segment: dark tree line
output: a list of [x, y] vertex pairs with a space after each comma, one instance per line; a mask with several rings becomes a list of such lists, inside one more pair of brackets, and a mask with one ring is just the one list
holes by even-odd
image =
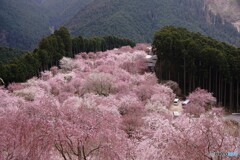
[[218, 103], [227, 107], [231, 111], [240, 111], [240, 107], [239, 103], [240, 97], [240, 49], [222, 42], [217, 41], [209, 37], [204, 36], [199, 33], [190, 32], [183, 28], [177, 28], [170, 26], [168, 26], [156, 32], [155, 35], [153, 45], [153, 51], [158, 55], [158, 60], [155, 69], [159, 80], [173, 80], [179, 83], [184, 95], [192, 91], [197, 87], [200, 87], [208, 90], [214, 93], [214, 96], [218, 98]]
[[0, 46], [0, 65], [3, 64], [10, 62], [13, 58], [13, 57], [17, 57], [23, 55], [26, 51], [21, 50], [7, 47]]
[[38, 48], [31, 52], [25, 53], [25, 54], [14, 59], [10, 62], [5, 64], [0, 64], [0, 76], [4, 81], [6, 85], [12, 82], [23, 82], [30, 78], [34, 76], [39, 76], [40, 72], [49, 69], [53, 66], [59, 66], [59, 61], [63, 56], [68, 57], [74, 57], [75, 54], [82, 52], [88, 52], [103, 51], [117, 47], [128, 45], [134, 46], [135, 43], [127, 39], [117, 38], [119, 37], [110, 36], [99, 38], [100, 37], [85, 39], [80, 36], [72, 39], [67, 29], [63, 27], [59, 28], [61, 29], [55, 31], [54, 34], [44, 38], [40, 41]]
[[113, 36], [97, 37], [87, 39], [80, 36], [79, 37], [73, 38], [72, 41], [72, 53], [75, 54], [82, 52], [89, 52], [104, 51], [109, 50], [114, 48], [118, 48], [122, 46], [126, 46], [129, 45], [133, 47], [134, 45], [135, 47], [135, 43], [128, 39], [121, 38]]

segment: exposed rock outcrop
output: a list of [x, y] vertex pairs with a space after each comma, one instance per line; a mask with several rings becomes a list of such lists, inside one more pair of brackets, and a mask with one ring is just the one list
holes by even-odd
[[238, 0], [204, 0], [205, 6], [210, 11], [214, 14], [216, 15], [220, 15], [223, 19], [231, 23], [237, 28], [238, 32], [240, 32], [240, 1]]

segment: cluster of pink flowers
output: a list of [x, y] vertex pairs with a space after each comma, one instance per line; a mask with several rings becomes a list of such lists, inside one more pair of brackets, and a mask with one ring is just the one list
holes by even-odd
[[77, 159], [84, 160], [97, 159], [112, 160], [116, 159], [126, 160], [134, 159], [138, 160], [142, 159], [146, 160], [169, 159], [203, 159], [208, 156], [208, 152], [227, 150], [231, 151], [235, 148], [234, 140], [240, 140], [226, 132], [220, 132], [224, 123], [221, 116], [217, 116], [208, 112], [198, 118], [192, 118], [186, 114], [175, 119], [169, 109], [175, 97], [173, 92], [169, 87], [159, 84], [155, 74], [147, 72], [146, 57], [149, 45], [143, 45], [139, 45], [135, 48], [125, 47], [104, 52], [90, 53], [81, 53], [73, 59], [64, 57], [60, 62], [60, 69], [54, 67], [49, 71], [43, 72], [41, 78], [33, 78], [22, 84], [13, 84], [9, 86], [9, 90], [0, 89], [0, 159], [6, 160], [15, 159], [25, 159], [52, 160], [59, 159], [72, 160]]
[[[189, 94], [188, 98], [190, 101], [184, 108], [184, 112], [187, 113], [188, 113], [194, 116], [199, 116], [204, 113], [212, 109], [216, 104], [216, 99], [217, 98], [213, 97], [212, 93], [210, 93], [203, 89], [197, 88], [195, 91]], [[211, 110], [214, 111], [218, 111], [215, 109]]]

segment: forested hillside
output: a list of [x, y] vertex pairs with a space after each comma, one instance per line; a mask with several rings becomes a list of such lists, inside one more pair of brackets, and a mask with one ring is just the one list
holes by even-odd
[[43, 36], [50, 32], [48, 28], [49, 27], [48, 22], [48, 17], [41, 13], [47, 12], [46, 11], [37, 6], [33, 1], [25, 0], [1, 0], [0, 3], [0, 44], [3, 45], [11, 47], [25, 49], [29, 49], [35, 47], [38, 42]]
[[125, 37], [130, 38], [138, 42], [151, 42], [155, 31], [159, 28], [167, 25], [171, 25], [184, 27], [194, 31], [199, 32], [217, 39], [223, 41], [236, 45], [238, 45], [240, 36], [236, 29], [232, 24], [225, 21], [218, 15], [213, 14], [205, 6], [203, 0], [130, 0], [132, 1], [124, 0], [96, 0], [95, 2], [85, 8], [77, 14], [74, 17], [67, 25], [73, 34], [80, 34], [86, 36], [111, 34], [124, 36]]
[[6, 63], [10, 62], [11, 60], [20, 56], [24, 54], [25, 53], [27, 52], [22, 50], [10, 48], [5, 47], [1, 47], [0, 45], [0, 65]]
[[[212, 37], [238, 46], [239, 44], [239, 34], [236, 29], [231, 23], [237, 23], [238, 12], [240, 7], [235, 5], [234, 10], [228, 9], [226, 5], [219, 7], [220, 3], [216, 1], [212, 1], [211, 3], [207, 0], [133, 0], [129, 1], [125, 0], [42, 0], [23, 0], [19, 1], [9, 0], [2, 0], [0, 3], [0, 44], [11, 47], [31, 50], [37, 46], [37, 44], [42, 37], [51, 33], [56, 29], [63, 25], [69, 28], [74, 36], [81, 35], [88, 37], [112, 35], [129, 38], [137, 42], [152, 42], [153, 34], [158, 28], [170, 25], [185, 27], [192, 31], [196, 31]], [[222, 9], [225, 12], [218, 12]]]
[[27, 49], [29, 50], [35, 48], [40, 40], [45, 36], [51, 33], [50, 28], [55, 29], [62, 25], [71, 18], [86, 5], [92, 1], [90, 0], [47, 0], [49, 1], [41, 0], [1, 0], [0, 3], [0, 44], [3, 45], [15, 48]]
[[39, 4], [41, 8], [43, 8], [47, 10], [47, 15], [49, 18], [49, 25], [52, 26], [59, 27], [59, 26], [64, 24], [70, 20], [74, 15], [87, 5], [93, 1], [94, 0], [41, 0]]
[[4, 81], [6, 85], [12, 82], [23, 82], [30, 78], [34, 76], [39, 76], [41, 71], [48, 70], [54, 65], [59, 66], [59, 61], [63, 56], [68, 57], [73, 57], [77, 54], [81, 52], [92, 52], [103, 51], [111, 49], [118, 47], [129, 45], [134, 47], [135, 43], [127, 39], [112, 36], [98, 37], [88, 38], [84, 38], [80, 36], [72, 39], [67, 29], [63, 27], [59, 28], [61, 29], [55, 31], [54, 34], [44, 38], [40, 41], [39, 46], [33, 52], [29, 52], [21, 56], [15, 57], [10, 57], [13, 59], [8, 63], [0, 64], [0, 76]]
[[197, 87], [205, 88], [211, 92], [213, 92], [218, 101], [222, 105], [227, 106], [230, 111], [240, 111], [240, 49], [215, 40], [197, 33], [190, 32], [183, 28], [177, 28], [170, 26], [156, 32], [153, 44], [153, 48], [158, 57], [158, 61], [156, 67], [156, 74], [160, 80], [173, 80], [179, 83], [180, 86], [183, 90], [185, 95], [193, 90]]

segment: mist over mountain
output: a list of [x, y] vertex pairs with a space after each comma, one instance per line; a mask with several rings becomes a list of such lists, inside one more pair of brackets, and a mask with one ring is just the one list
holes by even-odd
[[129, 38], [137, 42], [151, 42], [155, 31], [160, 28], [167, 25], [171, 25], [184, 27], [192, 31], [196, 31], [212, 37], [235, 45], [239, 45], [239, 35], [238, 31], [240, 22], [238, 18], [240, 14], [240, 9], [238, 0], [154, 0], [102, 0], [18, 0], [0, 0], [0, 45], [24, 49], [33, 49], [42, 37], [50, 34], [52, 29], [55, 29], [63, 25], [70, 29], [71, 33], [76, 36], [81, 35], [89, 37], [94, 36], [114, 35]]

